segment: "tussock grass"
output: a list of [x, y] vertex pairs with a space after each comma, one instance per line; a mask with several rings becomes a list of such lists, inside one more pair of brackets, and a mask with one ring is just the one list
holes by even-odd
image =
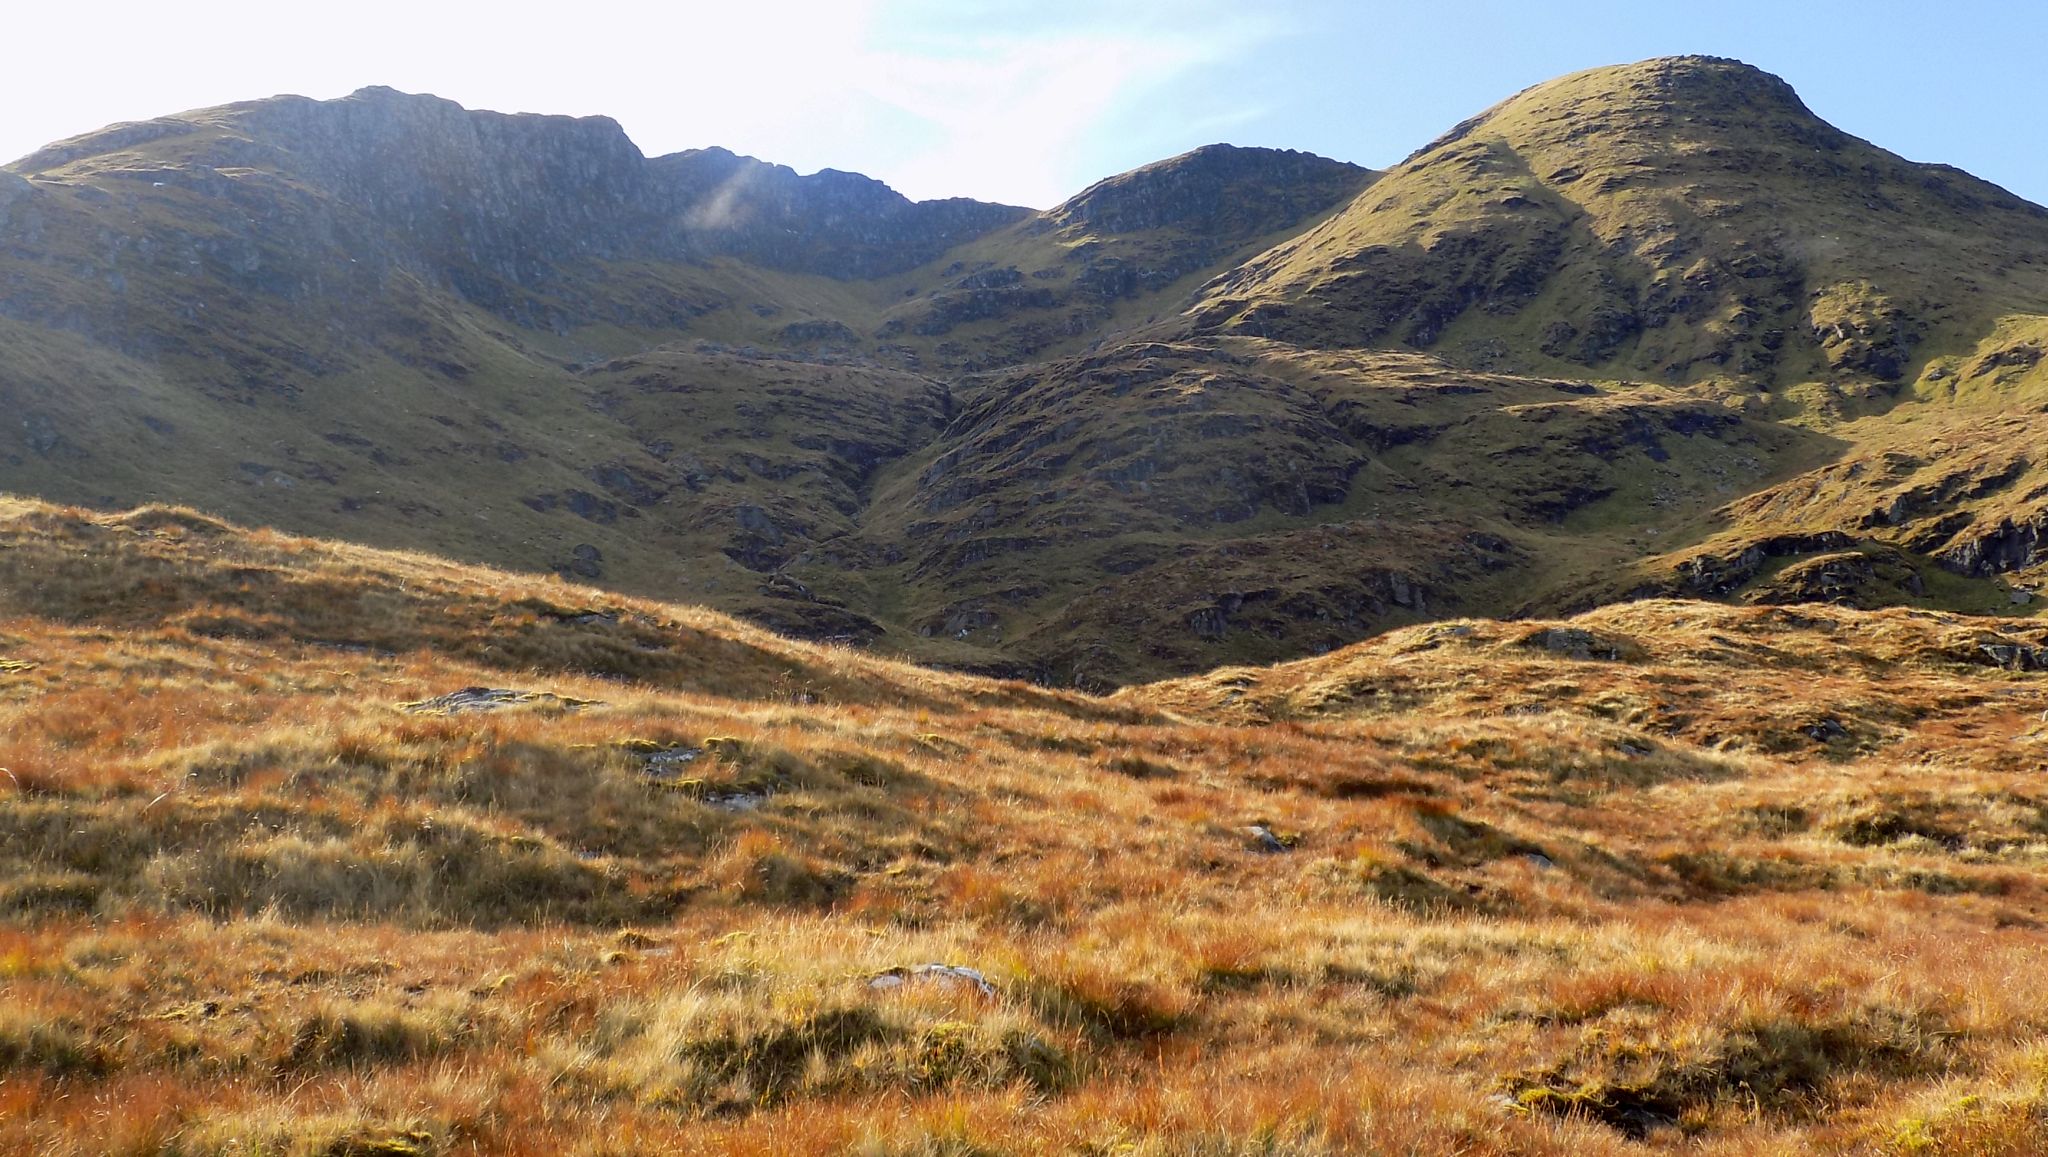
[[113, 1063], [106, 1049], [93, 1039], [86, 1029], [73, 1020], [51, 1018], [25, 1007], [10, 1007], [0, 1012], [0, 1070], [38, 1070], [54, 1076], [89, 1075], [106, 1071]]
[[449, 1052], [480, 1035], [469, 998], [459, 994], [449, 994], [422, 1002], [401, 1002], [388, 997], [363, 1001], [327, 1003], [308, 1014], [292, 1032], [289, 1049], [275, 1062], [281, 1070], [385, 1065], [423, 1059]]

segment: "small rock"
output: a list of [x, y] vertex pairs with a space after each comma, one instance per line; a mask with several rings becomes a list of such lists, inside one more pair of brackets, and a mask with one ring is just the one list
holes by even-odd
[[1547, 871], [1554, 870], [1556, 866], [1555, 862], [1545, 855], [1537, 852], [1524, 853], [1524, 858], [1534, 867], [1541, 871]]
[[1227, 616], [1220, 607], [1204, 607], [1188, 613], [1184, 617], [1185, 624], [1197, 637], [1213, 640], [1223, 639], [1227, 631]]
[[1629, 640], [1611, 637], [1580, 628], [1550, 628], [1533, 632], [1517, 641], [1517, 646], [1543, 650], [1571, 659], [1618, 661], [1641, 658], [1640, 649]]
[[1817, 742], [1825, 743], [1834, 739], [1849, 736], [1849, 731], [1840, 721], [1832, 718], [1826, 718], [1817, 721], [1804, 729], [1806, 735]]
[[707, 753], [704, 747], [679, 747], [644, 749], [629, 749], [629, 754], [642, 762], [644, 774], [655, 779], [670, 779], [681, 774], [682, 769]]
[[893, 968], [870, 977], [866, 983], [870, 989], [881, 991], [900, 988], [908, 984], [924, 982], [953, 986], [966, 986], [974, 988], [981, 995], [992, 999], [998, 996], [997, 990], [984, 974], [975, 969], [940, 963], [928, 963], [919, 965]]
[[1387, 583], [1391, 599], [1396, 605], [1406, 608], [1418, 608], [1421, 601], [1414, 586], [1404, 574], [1390, 573], [1387, 577]]
[[1981, 644], [1978, 650], [1996, 665], [2006, 669], [2019, 671], [2048, 670], [2048, 646], [2035, 646], [2009, 642], [2000, 644]]
[[472, 686], [442, 696], [399, 704], [399, 710], [414, 714], [452, 715], [465, 713], [493, 711], [517, 707], [553, 707], [566, 710], [574, 710], [597, 705], [597, 701], [572, 698], [545, 692], [532, 692]]
[[64, 444], [65, 439], [54, 421], [44, 414], [32, 413], [22, 419], [23, 438], [29, 448], [40, 456], [47, 456]]
[[1283, 840], [1268, 827], [1262, 824], [1254, 824], [1247, 829], [1252, 837], [1254, 845], [1258, 850], [1270, 854], [1288, 853], [1291, 849], [1287, 842]]

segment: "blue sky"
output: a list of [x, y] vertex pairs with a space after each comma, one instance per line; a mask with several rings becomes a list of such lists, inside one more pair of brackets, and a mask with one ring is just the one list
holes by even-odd
[[810, 171], [826, 166], [869, 173], [916, 197], [964, 195], [1045, 207], [1100, 177], [1213, 141], [1297, 148], [1384, 168], [1461, 119], [1534, 82], [1582, 68], [1683, 52], [1735, 56], [1787, 77], [1822, 117], [1913, 159], [1953, 163], [2038, 201], [2048, 201], [2048, 154], [2037, 126], [2048, 109], [2048, 71], [2032, 58], [2048, 40], [2048, 4], [2039, 0], [1675, 2], [1664, 0], [1092, 0], [837, 0], [831, 3], [506, 0], [496, 3], [372, 0], [302, 6], [255, 0], [107, 0], [91, 5], [28, 4], [9, 16], [10, 68], [0, 75], [0, 156], [17, 157], [46, 142], [113, 122], [286, 91], [331, 98], [370, 83], [441, 94], [473, 107], [614, 116], [649, 154], [717, 144]]

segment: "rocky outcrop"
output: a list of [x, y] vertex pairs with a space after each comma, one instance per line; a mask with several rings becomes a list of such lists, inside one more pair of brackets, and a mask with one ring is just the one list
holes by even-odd
[[1873, 545], [1861, 550], [1842, 551], [1798, 559], [1744, 594], [1747, 601], [1760, 604], [1824, 603], [1866, 609], [1913, 603], [1928, 596], [1928, 589], [1922, 576], [1903, 552]]
[[1981, 578], [2023, 569], [2048, 560], [2048, 511], [2043, 511], [2030, 520], [2020, 521], [2004, 517], [1991, 526], [1976, 527], [1934, 556], [1943, 567], [1959, 574]]
[[1924, 338], [1925, 326], [1872, 286], [1860, 284], [1835, 287], [1833, 291], [1821, 293], [1810, 312], [1814, 337], [1831, 368], [1841, 374], [1865, 376], [1890, 383], [1903, 377], [1912, 357], [1912, 351]]
[[1513, 645], [1525, 649], [1542, 651], [1568, 658], [1582, 660], [1627, 661], [1640, 660], [1646, 656], [1643, 648], [1630, 639], [1578, 627], [1554, 627], [1536, 630], [1515, 641]]
[[2008, 670], [2023, 671], [2048, 671], [2048, 645], [2033, 645], [2011, 641], [1980, 644], [1976, 653], [1991, 664]]
[[1855, 540], [1842, 532], [1828, 531], [1814, 534], [1794, 534], [1770, 536], [1751, 543], [1732, 553], [1701, 553], [1678, 563], [1674, 570], [1679, 587], [1684, 593], [1698, 597], [1720, 597], [1730, 594], [1757, 576], [1769, 560], [1808, 554], [1845, 551], [1855, 545]]

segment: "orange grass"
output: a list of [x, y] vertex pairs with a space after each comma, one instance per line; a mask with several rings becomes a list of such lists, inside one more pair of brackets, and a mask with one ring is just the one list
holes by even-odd
[[[172, 1154], [636, 1153], [1097, 1154], [2040, 1152], [2043, 1135], [2048, 826], [2048, 680], [1979, 663], [1977, 642], [2039, 628], [1900, 611], [1776, 610], [1659, 602], [1604, 609], [1569, 623], [1418, 626], [1317, 660], [1133, 689], [1106, 700], [949, 675], [778, 639], [714, 615], [405, 557], [232, 530], [179, 511], [112, 516], [12, 503], [0, 525], [0, 1002], [0, 1152]], [[476, 684], [560, 695], [486, 714], [412, 715], [398, 706]], [[872, 977], [933, 961], [979, 969], [994, 995], [939, 978], [877, 989]], [[1579, 659], [1528, 641], [1545, 628], [1594, 632], [1622, 659]], [[601, 603], [617, 619], [555, 614]], [[649, 752], [700, 751], [669, 767]]]

